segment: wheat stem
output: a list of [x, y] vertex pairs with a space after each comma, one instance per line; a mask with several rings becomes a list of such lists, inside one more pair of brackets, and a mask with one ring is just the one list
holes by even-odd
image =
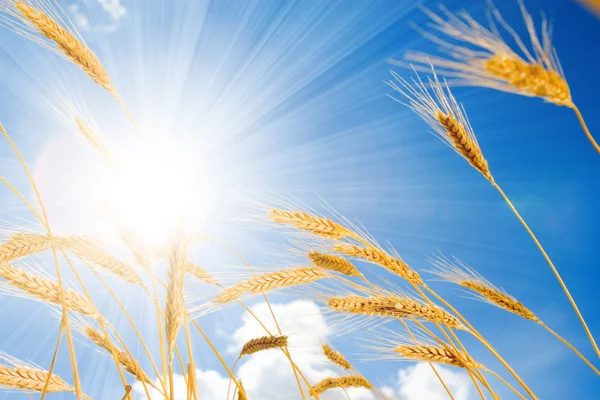
[[[62, 307], [62, 317], [64, 321], [70, 357], [71, 365], [74, 377], [75, 385], [76, 399], [81, 400], [82, 394], [76, 357], [70, 328], [68, 318], [68, 310], [66, 306], [62, 278], [58, 258], [51, 228], [46, 210], [39, 191], [32, 175], [23, 157], [18, 149], [1, 124], [0, 129], [14, 151], [25, 171], [29, 181], [33, 189], [41, 209], [45, 227], [50, 238], [53, 255], [57, 277]], [[54, 361], [48, 372], [51, 376], [54, 365]], [[42, 400], [46, 393], [42, 392]]]
[[600, 375], [600, 371], [586, 358], [573, 346], [565, 339], [546, 325], [546, 324], [541, 321], [537, 321], [541, 326], [558, 339], [569, 348], [585, 362], [596, 374]]
[[584, 319], [561, 276], [542, 246], [532, 231], [516, 209], [510, 200], [498, 184], [492, 182], [493, 186], [497, 189], [513, 212], [527, 231], [544, 257], [550, 267], [568, 299], [573, 309], [577, 315], [598, 357], [600, 357], [600, 350], [597, 345]]
[[586, 136], [590, 142], [594, 147], [599, 154], [600, 152], [600, 145], [597, 143], [589, 130], [581, 113], [577, 106], [573, 103], [569, 106], [576, 114], [580, 124]]
[[499, 380], [510, 389], [518, 396], [523, 400], [528, 400], [520, 393], [511, 385], [503, 378], [500, 375], [493, 371], [486, 368], [483, 368], [484, 371], [489, 373], [491, 374]]

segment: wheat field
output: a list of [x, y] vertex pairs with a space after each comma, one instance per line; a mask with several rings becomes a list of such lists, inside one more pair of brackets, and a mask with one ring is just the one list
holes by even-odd
[[[595, 117], [582, 60], [578, 74], [570, 74], [579, 49], [570, 49], [563, 69], [561, 45], [577, 35], [519, 0], [497, 8], [490, 3], [469, 7], [473, 14], [439, 3], [423, 6], [385, 0], [378, 4], [256, 1], [243, 3], [195, 0], [181, 3], [104, 1], [63, 4], [50, 0], [0, 0], [0, 58], [4, 64], [0, 116], [2, 139], [2, 227], [0, 253], [0, 398], [46, 399], [283, 400], [593, 399], [600, 393], [595, 298], [595, 206], [598, 145], [593, 134]], [[584, 8], [570, 3], [563, 18], [578, 17], [584, 29], [600, 29], [600, 23]]]

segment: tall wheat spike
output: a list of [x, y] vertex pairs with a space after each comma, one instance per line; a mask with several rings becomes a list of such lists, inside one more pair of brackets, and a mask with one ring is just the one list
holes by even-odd
[[481, 367], [470, 360], [466, 355], [455, 349], [448, 346], [436, 346], [420, 344], [418, 345], [398, 345], [393, 350], [405, 358], [413, 360], [418, 360], [446, 364], [463, 368], [468, 368]]
[[115, 354], [119, 363], [123, 365], [124, 369], [134, 376], [137, 380], [146, 382], [147, 384], [154, 385], [152, 381], [144, 371], [137, 361], [131, 357], [125, 352], [118, 348], [111, 340], [111, 339], [102, 333], [88, 326], [84, 330], [86, 334], [96, 345], [110, 353]]
[[349, 276], [363, 276], [354, 265], [350, 262], [344, 258], [333, 254], [325, 254], [313, 251], [308, 254], [308, 256], [311, 260], [315, 266], [343, 274]]
[[396, 81], [388, 81], [389, 85], [408, 100], [407, 106], [423, 119], [432, 128], [434, 133], [447, 144], [457, 153], [467, 161], [487, 179], [493, 181], [488, 165], [466, 116], [464, 109], [457, 102], [447, 86], [440, 83], [433, 69], [433, 79], [429, 79], [427, 83], [418, 78], [411, 83], [407, 82], [395, 72], [391, 72]]
[[288, 336], [280, 335], [282, 336], [265, 336], [258, 338], [252, 339], [245, 343], [240, 353], [240, 357], [247, 355], [253, 354], [258, 352], [270, 349], [281, 348], [285, 348], [288, 343]]
[[340, 353], [336, 351], [326, 344], [323, 344], [323, 353], [328, 360], [337, 365], [341, 368], [347, 370], [351, 370], [352, 366], [348, 360]]
[[379, 249], [372, 247], [366, 247], [345, 243], [334, 244], [333, 249], [338, 252], [351, 257], [361, 258], [370, 262], [378, 265], [418, 286], [422, 286], [424, 282], [418, 273], [410, 268], [410, 266], [402, 260], [391, 256]]
[[303, 267], [293, 269], [281, 270], [274, 272], [261, 275], [250, 279], [244, 282], [225, 289], [224, 293], [217, 296], [213, 301], [217, 303], [225, 303], [233, 301], [245, 294], [265, 293], [276, 289], [309, 283], [332, 276], [318, 268]]
[[362, 387], [368, 389], [372, 389], [370, 382], [363, 377], [358, 375], [350, 375], [348, 376], [339, 377], [335, 378], [331, 377], [324, 379], [315, 385], [311, 389], [311, 393], [314, 397], [315, 394], [318, 395], [328, 390], [336, 388]]
[[43, 234], [36, 234], [21, 232], [10, 236], [7, 243], [0, 245], [0, 263], [3, 263], [31, 255], [39, 253], [48, 249], [52, 246], [49, 237]]
[[40, 34], [54, 42], [63, 54], [75, 64], [82, 68], [84, 72], [98, 84], [103, 87], [116, 97], [119, 97], [107, 73], [102, 65], [93, 52], [73, 34], [68, 31], [43, 11], [29, 5], [23, 1], [16, 1], [15, 6], [30, 23], [38, 30]]
[[167, 291], [167, 296], [165, 310], [165, 327], [167, 342], [167, 348], [171, 357], [175, 346], [178, 332], [183, 322], [185, 310], [184, 289], [184, 283], [186, 271], [187, 255], [187, 247], [184, 241], [176, 240], [172, 247], [169, 257], [169, 265]]
[[11, 368], [0, 366], [0, 388], [9, 389], [18, 389], [30, 391], [42, 392], [49, 378], [49, 382], [46, 388], [46, 392], [52, 393], [59, 392], [74, 392], [75, 388], [68, 384], [61, 378], [54, 374], [49, 377], [48, 372], [39, 369], [23, 367]]
[[277, 209], [270, 209], [269, 215], [275, 223], [289, 224], [293, 226], [297, 229], [307, 231], [313, 234], [327, 238], [337, 240], [348, 237], [356, 237], [355, 233], [349, 229], [327, 218], [316, 216], [300, 211], [289, 211]]
[[[423, 31], [424, 35], [439, 45], [448, 56], [441, 57], [420, 53], [408, 53], [406, 58], [423, 66], [432, 64], [444, 75], [450, 77], [453, 84], [481, 86], [532, 97], [538, 97], [560, 106], [566, 106], [574, 110], [586, 135], [596, 150], [600, 153], [600, 147], [591, 134], [579, 110], [573, 100], [555, 49], [552, 44], [550, 24], [543, 18], [540, 33], [536, 29], [535, 22], [524, 6], [523, 1], [519, 0], [521, 10], [529, 38], [529, 46], [503, 18], [499, 11], [493, 7], [489, 11], [491, 29], [483, 26], [467, 13], [454, 14], [441, 6], [441, 15], [426, 10], [431, 21], [430, 32]], [[499, 24], [511, 38], [514, 46], [508, 44], [497, 29]]]
[[[25, 271], [7, 264], [0, 264], [0, 277], [4, 279], [14, 287], [22, 290], [40, 300], [54, 304], [61, 305], [60, 289], [58, 284], [52, 281]], [[68, 308], [72, 310], [95, 319], [100, 318], [100, 315], [95, 307], [83, 296], [75, 292], [68, 290], [64, 290], [63, 293], [65, 304]]]

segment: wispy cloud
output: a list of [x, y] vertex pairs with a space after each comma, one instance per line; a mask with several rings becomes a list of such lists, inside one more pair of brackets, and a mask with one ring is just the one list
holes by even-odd
[[[121, 0], [96, 0], [93, 2], [87, 2], [85, 7], [78, 3], [72, 3], [67, 8], [77, 28], [83, 30], [92, 30], [102, 32], [112, 32], [117, 28], [118, 24], [127, 14], [127, 8], [121, 2]], [[96, 13], [96, 11], [104, 16], [94, 18], [94, 24], [91, 23], [88, 13]]]

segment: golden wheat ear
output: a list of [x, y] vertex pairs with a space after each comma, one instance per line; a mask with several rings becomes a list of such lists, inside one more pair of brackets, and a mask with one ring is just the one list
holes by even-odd
[[[540, 34], [536, 29], [533, 19], [520, 0], [519, 2], [529, 38], [529, 46], [503, 18], [498, 10], [492, 6], [489, 10], [491, 28], [484, 27], [466, 12], [455, 15], [444, 7], [440, 7], [440, 13], [424, 10], [430, 19], [429, 30], [420, 30], [425, 37], [440, 45], [447, 58], [421, 53], [408, 53], [405, 59], [417, 63], [417, 68], [424, 69], [431, 64], [439, 69], [440, 73], [451, 78], [451, 84], [489, 87], [495, 89], [533, 97], [539, 97], [556, 104], [568, 106], [572, 104], [570, 91], [551, 41], [550, 27], [546, 20], [542, 20]], [[512, 37], [514, 46], [508, 45], [496, 26], [503, 28], [506, 34]]]
[[345, 370], [351, 370], [352, 366], [348, 360], [341, 353], [336, 351], [327, 344], [322, 344], [323, 353], [327, 359], [341, 368]]
[[0, 365], [0, 388], [5, 389], [16, 389], [29, 391], [42, 392], [48, 380], [46, 392], [52, 393], [61, 392], [74, 392], [75, 388], [58, 376], [54, 374], [50, 375], [47, 371], [43, 370], [36, 366], [25, 363], [4, 353], [0, 353], [0, 360], [3, 365]]
[[432, 67], [431, 71], [433, 76], [424, 83], [419, 76], [411, 82], [406, 81], [395, 72], [391, 72], [394, 79], [386, 83], [405, 98], [407, 102], [392, 97], [397, 101], [407, 106], [418, 115], [433, 129], [433, 133], [437, 136], [446, 144], [467, 161], [487, 179], [493, 181], [487, 162], [478, 143], [473, 130], [469, 123], [464, 109], [455, 99], [446, 83], [441, 84], [436, 73]]
[[371, 383], [363, 377], [358, 375], [351, 375], [334, 378], [330, 377], [324, 379], [312, 387], [310, 390], [312, 396], [318, 395], [328, 390], [336, 388], [343, 388], [360, 387], [368, 389], [372, 389]]
[[463, 287], [476, 294], [478, 298], [498, 307], [520, 316], [526, 319], [538, 322], [540, 321], [533, 312], [504, 290], [495, 286], [461, 261], [457, 259], [451, 260], [444, 257], [436, 257], [431, 261], [435, 268], [433, 273], [448, 281], [455, 283]]
[[[118, 99], [118, 95], [106, 71], [94, 53], [72, 29], [67, 28], [58, 14], [49, 3], [45, 5], [49, 8], [48, 12], [44, 9], [32, 6], [29, 2], [17, 0], [13, 3], [16, 12], [3, 3], [3, 11], [7, 12], [17, 19], [17, 23], [29, 30], [35, 30], [44, 37], [54, 43], [62, 55], [77, 65], [95, 82], [107, 90]], [[23, 35], [31, 38], [31, 34], [25, 31]], [[57, 14], [57, 18], [53, 18], [50, 13]], [[36, 3], [36, 5], [42, 5], [42, 3]]]
[[288, 343], [288, 336], [263, 336], [263, 337], [252, 339], [245, 343], [240, 353], [240, 357], [247, 355], [253, 354], [258, 352], [270, 349], [283, 348], [287, 347]]

